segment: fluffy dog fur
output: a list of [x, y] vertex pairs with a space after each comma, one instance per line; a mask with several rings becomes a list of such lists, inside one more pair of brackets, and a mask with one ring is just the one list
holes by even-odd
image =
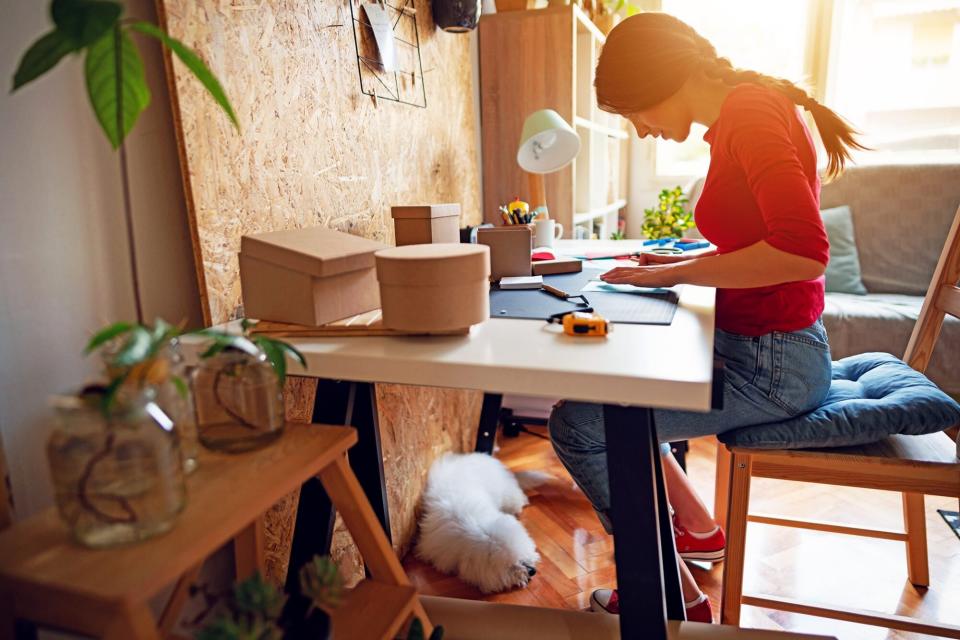
[[528, 501], [517, 480], [497, 459], [484, 454], [447, 454], [436, 461], [431, 468], [423, 499], [417, 555], [444, 573], [455, 573], [464, 581], [475, 586], [485, 594], [528, 585], [540, 558], [529, 534], [516, 517]]

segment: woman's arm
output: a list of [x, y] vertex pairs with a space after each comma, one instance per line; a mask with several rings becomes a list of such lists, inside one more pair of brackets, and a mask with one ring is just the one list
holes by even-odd
[[725, 288], [752, 288], [813, 279], [823, 275], [826, 266], [816, 260], [800, 256], [777, 249], [763, 240], [742, 249], [721, 255], [715, 255], [669, 264], [616, 268], [602, 275], [600, 279], [612, 284], [630, 284], [648, 287], [671, 286], [684, 283]]

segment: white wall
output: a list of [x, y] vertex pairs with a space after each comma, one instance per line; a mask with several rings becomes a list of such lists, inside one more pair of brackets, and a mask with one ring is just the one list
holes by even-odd
[[[78, 386], [93, 374], [95, 361], [82, 358], [81, 350], [92, 331], [111, 321], [135, 318], [124, 225], [119, 156], [110, 147], [92, 115], [82, 80], [82, 60], [72, 55], [48, 75], [12, 95], [6, 91], [22, 52], [38, 37], [50, 29], [46, 2], [18, 0], [6, 4], [0, 26], [0, 263], [0, 432], [10, 471], [17, 518], [31, 514], [52, 502], [43, 447], [51, 426], [46, 401], [48, 394]], [[175, 146], [158, 51], [146, 57], [155, 98], [130, 138], [130, 168], [141, 285], [147, 319], [158, 315], [199, 325], [200, 313]], [[125, 3], [136, 16], [149, 17], [153, 9], [150, 0]]]

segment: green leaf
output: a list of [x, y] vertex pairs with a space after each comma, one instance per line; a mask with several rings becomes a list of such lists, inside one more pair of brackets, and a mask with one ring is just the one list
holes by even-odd
[[[135, 46], [126, 33], [117, 26], [87, 48], [85, 66], [86, 83], [90, 100], [97, 118], [113, 147], [117, 149], [142, 112], [150, 103], [150, 94], [146, 81], [143, 63]], [[122, 131], [119, 125], [122, 118]], [[118, 118], [118, 110], [122, 116]]]
[[286, 375], [286, 359], [285, 352], [275, 341], [261, 338], [254, 338], [254, 341], [264, 353], [276, 372], [278, 377], [278, 384], [282, 387], [284, 383]]
[[307, 365], [304, 355], [295, 347], [286, 342], [274, 341], [283, 349], [305, 369]]
[[235, 127], [239, 130], [239, 122], [224, 90], [217, 78], [209, 69], [203, 61], [194, 51], [153, 24], [141, 21], [131, 25], [132, 29], [144, 34], [158, 39], [174, 53], [203, 85], [227, 115]]
[[170, 379], [176, 390], [181, 397], [181, 398], [186, 399], [189, 397], [189, 391], [188, 386], [184, 379], [179, 376], [173, 375]]
[[149, 355], [151, 347], [151, 335], [143, 326], [136, 326], [131, 329], [129, 338], [113, 359], [114, 363], [119, 366], [130, 366], [138, 363], [142, 361]]
[[88, 354], [110, 340], [131, 330], [134, 326], [126, 322], [118, 322], [101, 330], [94, 335], [88, 343], [84, 350], [84, 354]]
[[129, 374], [128, 373], [124, 373], [111, 380], [106, 388], [103, 396], [101, 400], [101, 409], [104, 415], [109, 417], [115, 401], [117, 393]]
[[123, 6], [119, 3], [107, 0], [53, 0], [51, 7], [51, 16], [59, 31], [74, 43], [76, 51], [91, 44], [106, 34], [116, 23], [123, 11]]
[[42, 75], [51, 69], [66, 55], [75, 50], [73, 43], [64, 34], [55, 30], [43, 36], [38, 40], [25, 52], [14, 75], [11, 93]]

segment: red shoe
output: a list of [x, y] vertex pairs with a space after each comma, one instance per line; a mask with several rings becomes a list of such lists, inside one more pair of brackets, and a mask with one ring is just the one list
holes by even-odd
[[690, 606], [685, 607], [687, 621], [711, 624], [713, 623], [713, 617], [711, 605], [709, 599], [704, 597], [702, 601]]
[[711, 561], [715, 562], [723, 559], [725, 554], [725, 536], [723, 530], [719, 527], [709, 536], [705, 538], [696, 537], [683, 527], [674, 521], [674, 527], [675, 541], [678, 554], [685, 560]]
[[597, 589], [592, 592], [590, 600], [591, 605], [590, 607], [592, 611], [600, 613], [605, 613], [618, 616], [620, 612], [618, 594], [617, 590], [605, 589]]
[[[593, 592], [590, 599], [592, 611], [618, 616], [620, 612], [618, 594], [617, 590], [605, 589], [598, 589]], [[703, 600], [685, 608], [686, 616], [688, 621], [712, 624], [713, 620], [712, 609], [709, 599], [703, 596]]]

